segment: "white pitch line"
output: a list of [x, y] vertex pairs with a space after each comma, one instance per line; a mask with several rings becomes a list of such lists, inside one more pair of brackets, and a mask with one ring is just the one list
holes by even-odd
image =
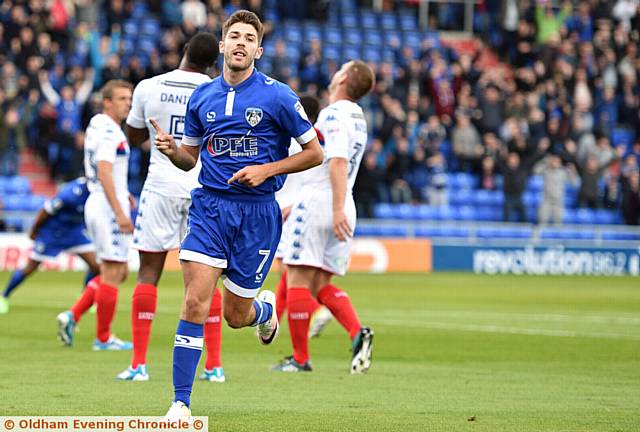
[[379, 313], [384, 316], [394, 316], [392, 317], [411, 315], [447, 317], [448, 318], [455, 318], [500, 319], [506, 319], [511, 320], [518, 319], [536, 321], [563, 322], [581, 322], [603, 324], [640, 325], [640, 317], [610, 316], [582, 315], [554, 314], [522, 313], [513, 312], [492, 312], [449, 310], [428, 310], [424, 309], [418, 310], [409, 310], [387, 309]]
[[375, 322], [384, 325], [425, 328], [460, 331], [493, 333], [520, 334], [538, 336], [565, 337], [580, 337], [610, 339], [616, 339], [640, 341], [640, 335], [616, 333], [592, 332], [585, 332], [566, 330], [559, 330], [493, 325], [465, 324], [459, 324], [442, 322], [424, 321], [419, 322], [402, 320], [376, 319]]

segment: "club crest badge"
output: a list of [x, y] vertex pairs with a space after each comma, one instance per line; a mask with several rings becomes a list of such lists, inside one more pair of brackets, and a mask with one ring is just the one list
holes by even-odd
[[252, 128], [259, 124], [263, 117], [263, 113], [262, 109], [253, 107], [250, 107], [245, 110], [245, 118], [246, 120]]

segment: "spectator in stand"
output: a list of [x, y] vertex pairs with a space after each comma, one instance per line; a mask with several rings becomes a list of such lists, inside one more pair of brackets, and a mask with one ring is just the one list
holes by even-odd
[[535, 14], [537, 29], [537, 39], [539, 43], [547, 43], [554, 37], [559, 37], [560, 31], [572, 11], [572, 5], [571, 1], [565, 0], [560, 11], [557, 13], [554, 11], [552, 2], [549, 0], [537, 0], [537, 4]]
[[488, 84], [482, 91], [482, 96], [480, 97], [478, 107], [480, 111], [480, 117], [478, 122], [479, 128], [482, 133], [490, 132], [497, 133], [505, 118], [503, 100], [500, 90], [495, 84]]
[[498, 163], [504, 179], [503, 186], [504, 197], [503, 212], [503, 219], [506, 223], [512, 221], [515, 215], [515, 222], [527, 222], [527, 217], [524, 204], [522, 198], [523, 193], [526, 187], [528, 179], [535, 164], [544, 157], [549, 145], [549, 140], [541, 140], [537, 148], [532, 152], [521, 155], [515, 152], [509, 152], [504, 146], [502, 153], [498, 159]]
[[417, 141], [417, 145], [423, 149], [428, 157], [434, 155], [440, 151], [440, 145], [443, 143], [447, 136], [446, 130], [436, 115], [429, 116], [428, 121], [421, 126], [418, 133]]
[[286, 57], [286, 45], [283, 39], [278, 39], [275, 44], [275, 51], [274, 55], [272, 59], [272, 69], [271, 76], [276, 79], [282, 82], [286, 82], [292, 75], [291, 70], [291, 64], [290, 60]]
[[412, 193], [411, 188], [407, 180], [412, 163], [412, 156], [409, 151], [408, 139], [401, 137], [396, 142], [395, 150], [389, 156], [388, 161], [386, 178], [390, 189], [390, 195], [392, 203], [409, 203], [412, 198]]
[[481, 142], [481, 138], [477, 130], [470, 120], [469, 113], [459, 109], [456, 112], [456, 125], [453, 129], [452, 134], [452, 140], [453, 152], [456, 158], [459, 162], [459, 166], [462, 171], [469, 172], [474, 172], [478, 171], [480, 161], [485, 151]]
[[433, 206], [447, 206], [449, 201], [448, 199], [447, 180], [447, 169], [446, 160], [442, 154], [443, 153], [438, 152], [426, 160], [429, 171], [429, 184], [427, 188], [427, 195], [429, 204]]
[[0, 176], [12, 176], [17, 175], [18, 171], [19, 158], [18, 156], [20, 149], [25, 147], [26, 135], [24, 118], [21, 118], [16, 105], [9, 105], [5, 111], [0, 105]]
[[365, 218], [374, 218], [374, 204], [379, 201], [379, 192], [380, 185], [384, 180], [384, 173], [378, 167], [376, 159], [378, 155], [369, 151], [363, 156], [363, 162], [357, 175], [354, 187], [354, 197], [358, 214]]
[[561, 156], [556, 153], [552, 153], [547, 157], [545, 162], [540, 171], [544, 179], [543, 196], [542, 201], [538, 209], [538, 224], [546, 224], [550, 221], [555, 225], [560, 225], [563, 221], [565, 205], [565, 187], [568, 183], [575, 184], [577, 180], [575, 173], [568, 168], [563, 166]]
[[186, 0], [182, 2], [181, 6], [182, 18], [184, 24], [188, 22], [196, 28], [200, 28], [204, 27], [207, 21], [207, 12], [205, 4], [198, 0]]
[[489, 156], [485, 156], [482, 160], [481, 164], [480, 183], [480, 188], [484, 190], [497, 190], [497, 181], [495, 169], [495, 164], [496, 158]]
[[625, 223], [628, 225], [639, 225], [640, 209], [640, 174], [636, 171], [623, 180], [623, 190], [622, 211]]

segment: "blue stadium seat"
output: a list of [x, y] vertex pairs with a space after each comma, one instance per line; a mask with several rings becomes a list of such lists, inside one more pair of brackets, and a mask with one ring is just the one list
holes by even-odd
[[387, 30], [384, 37], [385, 43], [387, 47], [392, 47], [393, 43], [394, 40], [399, 42], [400, 43], [402, 42], [402, 38], [401, 33], [394, 29], [395, 30]]
[[394, 218], [394, 214], [393, 205], [388, 203], [377, 203], [374, 208], [374, 217], [382, 219], [390, 219]]
[[141, 30], [140, 28], [140, 33], [147, 36], [153, 37], [156, 39], [160, 38], [161, 34], [161, 30], [160, 23], [157, 19], [153, 18], [147, 18], [143, 20]]
[[363, 44], [362, 34], [360, 32], [352, 31], [346, 31], [344, 34], [344, 41], [348, 44], [355, 45], [359, 45]]
[[360, 20], [361, 26], [365, 29], [369, 30], [378, 28], [378, 21], [376, 16], [373, 12], [369, 11], [362, 11], [360, 15]]
[[352, 13], [343, 13], [341, 17], [342, 25], [345, 28], [352, 30], [359, 27], [359, 25], [358, 20], [356, 15]]
[[375, 47], [378, 51], [384, 44], [384, 39], [380, 31], [374, 30], [368, 30], [364, 38], [364, 44]]
[[436, 208], [435, 215], [436, 219], [441, 220], [455, 220], [457, 215], [457, 211], [452, 207], [448, 206], [440, 206]]
[[400, 13], [399, 16], [399, 24], [400, 28], [407, 29], [411, 29], [416, 28], [418, 27], [418, 23], [416, 17], [411, 13]]
[[397, 20], [395, 14], [391, 12], [383, 12], [380, 16], [380, 23], [382, 28], [386, 30], [395, 30], [398, 28], [397, 24]]
[[612, 146], [616, 147], [620, 145], [623, 145], [630, 149], [631, 144], [634, 142], [635, 136], [634, 132], [625, 128], [614, 128], [612, 132], [611, 138], [611, 142]]
[[[403, 41], [404, 45], [408, 46], [414, 49], [416, 54], [420, 48], [421, 42], [421, 37], [419, 33], [414, 31], [405, 31], [403, 37]], [[415, 27], [407, 27], [409, 28], [413, 28]]]
[[493, 215], [494, 215], [493, 210], [493, 208], [489, 206], [480, 206], [476, 208], [476, 217], [478, 221], [490, 221], [494, 220]]
[[573, 224], [577, 223], [577, 210], [573, 208], [565, 208], [564, 211], [562, 223], [565, 224]]
[[382, 62], [382, 57], [380, 54], [379, 48], [373, 47], [365, 47], [363, 50], [363, 59], [368, 62], [372, 62], [376, 64], [378, 64]]
[[24, 210], [29, 211], [37, 211], [41, 208], [42, 208], [46, 199], [44, 196], [36, 195], [29, 195], [27, 199], [24, 202]]
[[432, 220], [436, 219], [436, 208], [425, 204], [422, 204], [417, 206], [417, 211], [418, 219], [423, 220]]
[[284, 37], [287, 42], [291, 44], [298, 44], [302, 43], [303, 39], [303, 33], [301, 27], [297, 24], [291, 23], [293, 22], [288, 22], [284, 29]]
[[581, 208], [576, 211], [576, 222], [579, 224], [593, 224], [595, 221], [595, 215], [593, 211], [591, 209], [587, 208]]
[[305, 26], [305, 39], [306, 41], [310, 41], [315, 39], [321, 41], [323, 37], [322, 30], [319, 26], [310, 24]]
[[620, 215], [619, 211], [615, 210], [601, 209], [596, 209], [594, 212], [594, 223], [599, 224], [615, 224], [620, 223]]
[[462, 205], [472, 203], [474, 200], [474, 196], [476, 192], [470, 189], [462, 189], [456, 190], [451, 193], [449, 197], [449, 201], [451, 205]]
[[455, 216], [456, 219], [459, 220], [467, 221], [476, 220], [476, 214], [475, 207], [467, 205], [463, 205], [458, 207]]
[[601, 233], [602, 240], [611, 241], [640, 241], [640, 233], [623, 232], [611, 231], [605, 231]]
[[154, 38], [153, 38], [146, 36], [145, 37], [141, 37], [138, 41], [138, 47], [143, 51], [149, 54], [155, 50], [157, 49], [157, 44]]
[[335, 27], [328, 27], [325, 31], [325, 41], [326, 43], [335, 45], [339, 45], [343, 43], [342, 32], [339, 28]]
[[362, 57], [361, 55], [360, 48], [357, 46], [348, 45], [343, 48], [342, 57], [342, 58], [344, 62], [349, 61], [356, 59], [358, 59]]
[[452, 188], [457, 189], [473, 189], [477, 186], [478, 180], [473, 174], [461, 172], [456, 173], [452, 173], [448, 174], [448, 183]]
[[137, 36], [139, 28], [139, 23], [137, 20], [133, 19], [129, 19], [124, 21], [123, 26], [123, 32], [125, 36], [133, 36], [133, 37]]
[[300, 47], [296, 46], [288, 45], [286, 48], [286, 57], [292, 62], [297, 63], [300, 57], [301, 53]]
[[546, 227], [541, 229], [539, 234], [541, 239], [572, 240], [591, 240], [595, 239], [595, 233], [591, 230], [573, 230], [560, 228], [550, 227]]
[[148, 9], [146, 2], [136, 1], [138, 2], [134, 2], [132, 10], [132, 17], [136, 19], [140, 19], [143, 18], [148, 15], [149, 10]]
[[31, 193], [31, 187], [29, 181], [25, 177], [19, 176], [0, 176], [0, 193], [7, 194], [27, 194]]
[[395, 207], [395, 211], [394, 213], [396, 218], [403, 219], [411, 220], [415, 219], [419, 219], [419, 210], [417, 206], [409, 204], [396, 204]]
[[529, 178], [527, 186], [527, 190], [529, 190], [533, 192], [537, 192], [542, 190], [544, 185], [544, 180], [543, 176], [539, 175], [534, 175]]
[[332, 45], [326, 45], [323, 49], [323, 55], [325, 59], [325, 60], [329, 60], [338, 61], [340, 58], [340, 48], [337, 47]]

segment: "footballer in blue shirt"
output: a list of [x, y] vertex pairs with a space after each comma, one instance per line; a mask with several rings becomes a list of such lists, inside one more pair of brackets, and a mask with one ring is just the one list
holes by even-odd
[[[171, 134], [163, 132], [155, 120], [151, 121], [157, 132], [155, 146], [182, 170], [194, 168], [199, 157], [203, 166], [198, 179], [202, 187], [193, 190], [187, 232], [181, 246], [180, 256], [185, 286], [185, 295], [174, 343], [173, 368], [174, 400], [166, 418], [178, 420], [192, 417], [189, 406], [193, 381], [203, 344], [203, 326], [217, 279], [221, 277], [224, 285], [223, 304], [224, 317], [230, 327], [237, 328], [256, 325], [258, 338], [262, 344], [271, 344], [278, 332], [274, 293], [264, 290], [257, 295], [270, 268], [281, 233], [281, 213], [273, 194], [282, 186], [286, 174], [301, 171], [319, 165], [323, 159], [323, 153], [314, 130], [296, 94], [287, 86], [257, 71], [253, 62], [262, 56], [263, 25], [254, 13], [240, 9], [224, 23], [219, 48], [224, 57], [223, 74], [217, 78], [196, 88], [187, 104], [182, 145], [178, 148]], [[302, 145], [302, 151], [292, 156], [287, 155], [292, 136]]]
[[84, 207], [88, 194], [86, 179], [81, 177], [64, 185], [55, 197], [46, 201], [42, 209], [38, 213], [29, 235], [34, 242], [34, 246], [26, 266], [14, 272], [9, 281], [0, 300], [0, 313], [7, 313], [9, 309], [8, 299], [12, 292], [29, 276], [38, 269], [43, 261], [55, 259], [60, 252], [78, 255], [89, 267], [84, 286], [95, 276], [99, 273], [99, 267], [97, 263], [93, 245], [87, 236], [84, 220]]

